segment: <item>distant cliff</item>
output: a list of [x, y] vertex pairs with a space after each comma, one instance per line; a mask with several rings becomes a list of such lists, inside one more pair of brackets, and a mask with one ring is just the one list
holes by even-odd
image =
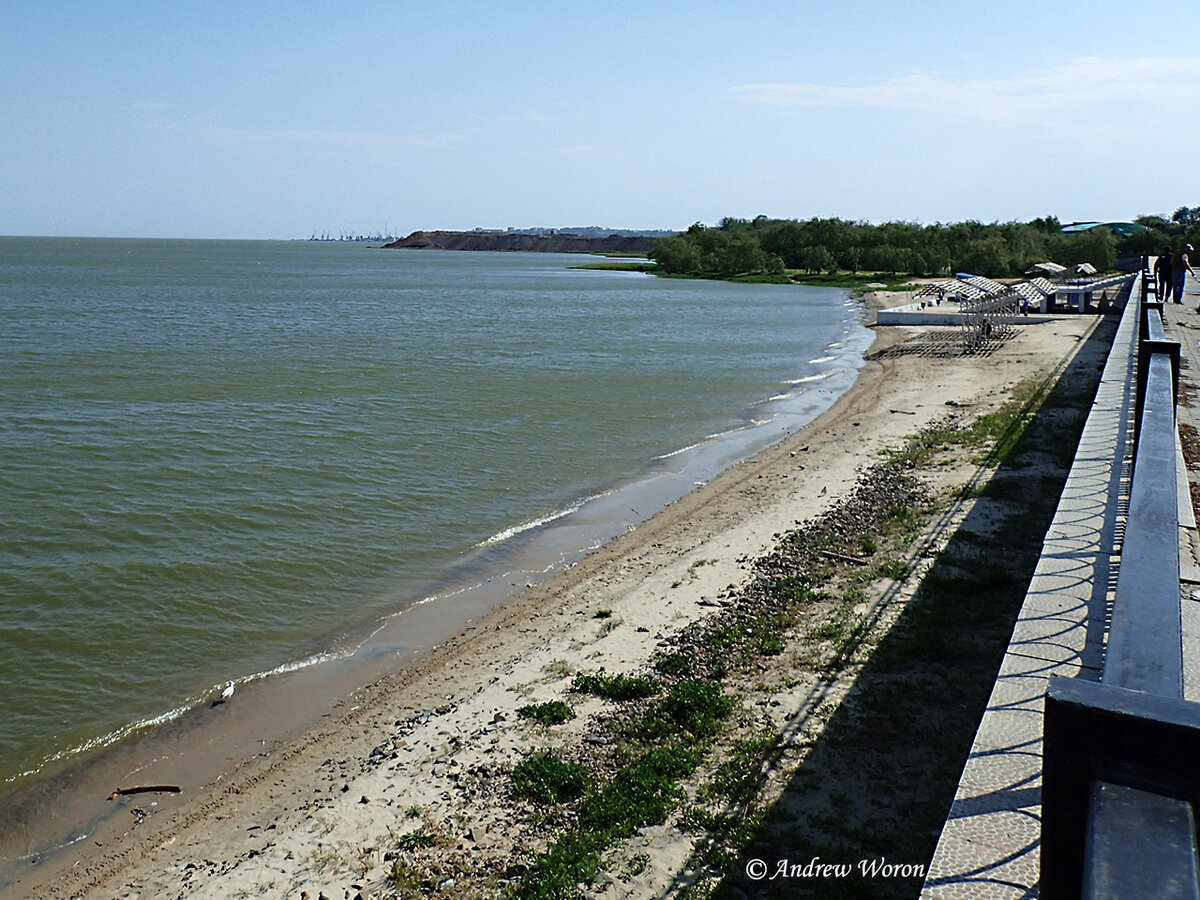
[[648, 236], [623, 235], [616, 233], [602, 236], [555, 233], [534, 234], [514, 232], [491, 232], [417, 231], [405, 237], [384, 245], [385, 249], [424, 249], [589, 253], [622, 253], [641, 254], [648, 251], [654, 239]]

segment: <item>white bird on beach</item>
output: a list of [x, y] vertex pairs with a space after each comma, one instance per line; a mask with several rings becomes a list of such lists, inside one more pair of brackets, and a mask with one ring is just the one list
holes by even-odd
[[221, 700], [228, 700], [234, 695], [235, 685], [233, 681], [229, 681], [221, 694]]

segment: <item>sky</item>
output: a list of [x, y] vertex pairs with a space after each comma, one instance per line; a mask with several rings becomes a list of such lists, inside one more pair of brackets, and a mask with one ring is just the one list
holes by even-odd
[[1200, 204], [1200, 10], [1193, 0], [1163, 0], [1146, 9], [1120, 1], [806, 0], [802, 2], [408, 2], [120, 2], [0, 0], [0, 235], [296, 239], [319, 233], [581, 226], [672, 230], [733, 217], [838, 218], [874, 222], [1024, 221], [1053, 214], [1063, 222], [1124, 220]]

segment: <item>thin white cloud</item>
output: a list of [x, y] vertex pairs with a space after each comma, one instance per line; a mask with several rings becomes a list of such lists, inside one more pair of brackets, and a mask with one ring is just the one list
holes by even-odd
[[956, 78], [938, 71], [916, 71], [903, 77], [860, 86], [848, 86], [807, 83], [748, 84], [733, 88], [731, 93], [749, 102], [780, 107], [826, 107], [888, 109], [900, 112], [933, 112], [1002, 123], [1018, 121], [1033, 116], [1060, 115], [1071, 119], [1103, 113], [1125, 114], [1186, 99], [1190, 103], [1195, 97], [1195, 84], [1200, 78], [1200, 57], [1103, 58], [1083, 56], [1053, 67], [990, 78]]

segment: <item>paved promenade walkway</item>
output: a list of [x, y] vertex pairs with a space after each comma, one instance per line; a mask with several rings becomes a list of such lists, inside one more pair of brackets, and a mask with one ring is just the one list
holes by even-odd
[[[926, 900], [953, 898], [1036, 898], [1038, 893], [1041, 828], [1042, 699], [1051, 674], [1100, 680], [1106, 628], [1114, 591], [1129, 484], [1129, 444], [1132, 434], [1132, 388], [1137, 351], [1129, 352], [1136, 323], [1133, 311], [1122, 318], [1074, 463], [973, 746], [921, 895]], [[1200, 556], [1188, 487], [1194, 482], [1200, 497], [1200, 441], [1191, 441], [1200, 425], [1200, 293], [1187, 293], [1187, 304], [1167, 306], [1166, 337], [1182, 344], [1181, 385], [1177, 419], [1184, 438], [1179, 457], [1181, 593], [1186, 699], [1200, 700]], [[1182, 446], [1186, 444], [1194, 471], [1186, 468]], [[1196, 292], [1200, 287], [1189, 279], [1188, 290]]]

